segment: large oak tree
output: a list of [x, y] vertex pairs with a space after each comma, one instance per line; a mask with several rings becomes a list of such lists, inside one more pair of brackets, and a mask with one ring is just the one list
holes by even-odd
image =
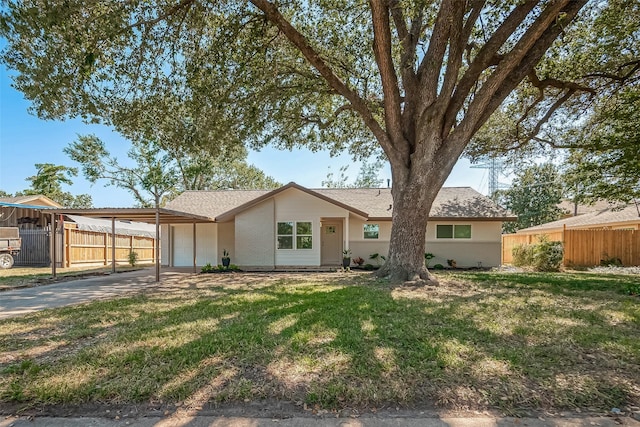
[[[207, 141], [213, 151], [230, 143], [258, 147], [268, 144], [286, 148], [304, 144], [312, 149], [328, 148], [364, 156], [381, 149], [392, 166], [393, 223], [389, 255], [380, 273], [396, 280], [430, 279], [423, 259], [427, 219], [433, 200], [471, 139], [501, 105], [523, 101], [512, 93], [526, 82], [540, 88], [571, 87], [551, 68], [535, 68], [561, 35], [570, 33], [575, 18], [588, 19], [608, 7], [605, 1], [584, 7], [588, 0], [530, 0], [506, 1], [468, 0], [272, 1], [262, 0], [217, 2], [201, 0], [141, 1], [32, 0], [6, 3], [2, 18], [2, 32], [9, 42], [3, 60], [18, 72], [14, 83], [32, 102], [37, 113], [46, 119], [79, 116], [108, 123], [126, 135], [139, 137], [160, 128], [170, 128], [185, 119], [200, 133], [194, 141]], [[537, 101], [536, 109], [524, 110], [543, 120], [548, 119]], [[548, 104], [562, 103], [570, 97], [562, 95]]]

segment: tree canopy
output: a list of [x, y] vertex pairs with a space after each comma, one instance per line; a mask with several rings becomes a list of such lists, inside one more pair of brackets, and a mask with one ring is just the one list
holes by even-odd
[[518, 230], [542, 224], [560, 219], [563, 213], [562, 209], [558, 206], [563, 199], [564, 189], [558, 168], [549, 162], [541, 165], [532, 165], [518, 170], [510, 188], [506, 190], [497, 190], [497, 196], [500, 204], [518, 217], [516, 222], [504, 222], [503, 231], [507, 233], [513, 233]]
[[[392, 167], [393, 223], [388, 259], [378, 273], [396, 280], [431, 279], [424, 265], [426, 221], [435, 197], [464, 149], [496, 110], [516, 135], [529, 134], [528, 140], [541, 139], [535, 131], [551, 121], [561, 105], [576, 106], [568, 101], [599, 95], [598, 89], [576, 79], [600, 59], [592, 55], [606, 46], [610, 58], [631, 56], [637, 48], [625, 42], [637, 35], [637, 22], [624, 12], [638, 7], [625, 1], [549, 0], [495, 1], [477, 0], [405, 1], [401, 0], [272, 2], [265, 0], [216, 2], [201, 0], [183, 0], [171, 3], [136, 0], [124, 2], [87, 2], [79, 0], [7, 1], [1, 16], [0, 29], [9, 42], [2, 60], [19, 72], [14, 83], [33, 103], [33, 109], [44, 118], [76, 117], [108, 123], [133, 140], [166, 140], [179, 145], [202, 144], [219, 151], [234, 145], [292, 147], [303, 144], [313, 149], [347, 150], [359, 157], [382, 151]], [[600, 74], [629, 72], [622, 62], [607, 61]], [[597, 27], [602, 38], [584, 31]]]
[[92, 207], [92, 199], [90, 195], [86, 194], [82, 194], [75, 196], [69, 192], [63, 190], [62, 185], [72, 185], [73, 182], [71, 178], [77, 176], [78, 171], [77, 168], [70, 167], [48, 163], [35, 164], [37, 173], [25, 179], [31, 183], [31, 187], [17, 193], [16, 196], [23, 195], [32, 195], [41, 194], [46, 196], [65, 207], [74, 208], [88, 208]]
[[275, 188], [281, 185], [255, 166], [245, 163], [246, 150], [238, 146], [231, 157], [224, 157], [219, 154], [215, 155], [201, 148], [196, 152], [174, 145], [165, 150], [160, 144], [150, 141], [138, 142], [134, 141], [127, 156], [135, 162], [135, 167], [127, 167], [109, 153], [104, 142], [94, 135], [83, 135], [64, 149], [71, 159], [79, 163], [86, 179], [93, 183], [101, 179], [106, 180], [108, 184], [123, 188], [130, 192], [140, 207], [154, 207], [157, 201], [161, 206], [185, 190], [251, 189]]

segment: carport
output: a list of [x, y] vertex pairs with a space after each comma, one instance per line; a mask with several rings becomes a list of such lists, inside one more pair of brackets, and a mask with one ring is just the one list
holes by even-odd
[[[112, 226], [111, 233], [113, 242], [115, 242], [116, 228], [116, 220], [148, 223], [155, 224], [155, 281], [160, 282], [160, 224], [193, 224], [193, 272], [197, 272], [196, 261], [196, 224], [214, 222], [212, 218], [161, 208], [93, 208], [83, 209], [51, 208], [46, 210], [51, 216], [53, 242], [51, 246], [52, 250], [52, 276], [56, 278], [56, 232], [58, 219], [62, 215], [74, 215], [111, 220]], [[116, 272], [116, 244], [112, 243], [112, 272]]]

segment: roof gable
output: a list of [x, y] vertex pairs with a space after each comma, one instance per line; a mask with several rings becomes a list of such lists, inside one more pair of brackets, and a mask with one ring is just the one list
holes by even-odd
[[39, 194], [37, 195], [29, 195], [9, 197], [0, 197], [0, 202], [12, 204], [17, 204], [34, 206], [51, 207], [61, 208], [63, 206], [44, 195]]
[[[168, 204], [167, 208], [213, 218], [218, 222], [230, 221], [235, 215], [279, 194], [284, 191], [293, 188], [345, 209], [354, 214], [372, 220], [392, 220], [393, 200], [390, 188], [331, 188], [309, 189], [292, 182], [274, 190], [230, 190], [208, 191], [186, 191]], [[430, 219], [444, 219], [455, 220], [472, 219], [499, 220], [503, 221], [516, 219], [513, 215], [498, 206], [489, 198], [468, 187], [443, 187], [434, 201], [430, 214]]]

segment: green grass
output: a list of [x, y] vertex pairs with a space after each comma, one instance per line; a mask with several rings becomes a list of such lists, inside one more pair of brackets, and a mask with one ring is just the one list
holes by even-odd
[[[325, 275], [315, 280], [304, 275], [279, 280], [257, 275], [199, 275], [162, 292], [54, 310], [0, 322], [0, 401], [45, 404], [96, 402], [116, 403], [161, 402], [197, 406], [210, 402], [282, 399], [329, 408], [403, 406], [479, 409], [498, 408], [513, 413], [527, 409], [561, 409], [588, 408], [600, 410], [640, 404], [640, 298], [626, 295], [626, 286], [640, 283], [640, 278], [581, 274], [521, 274], [469, 273], [440, 275], [442, 286], [436, 289], [393, 288], [367, 275]], [[233, 283], [234, 278], [243, 278], [243, 283]]]

